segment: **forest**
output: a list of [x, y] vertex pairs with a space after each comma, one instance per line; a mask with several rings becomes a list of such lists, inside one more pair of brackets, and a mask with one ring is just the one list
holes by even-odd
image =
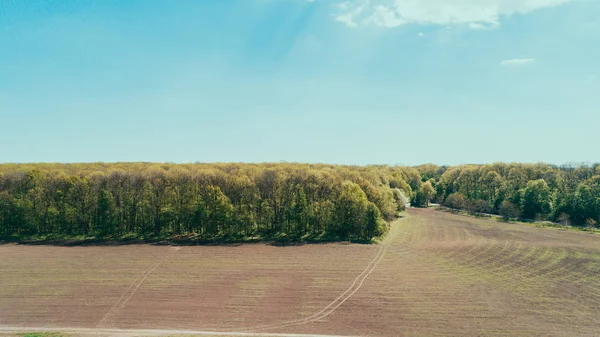
[[417, 207], [426, 207], [432, 202], [471, 212], [499, 214], [506, 219], [546, 220], [564, 223], [569, 225], [595, 227], [600, 221], [600, 168], [599, 164], [560, 166], [545, 164], [512, 164], [499, 163], [484, 165], [440, 166], [429, 164], [414, 167], [398, 166], [353, 166], [291, 163], [261, 164], [224, 163], [220, 164], [89, 163], [81, 164], [0, 164], [0, 237], [17, 239], [55, 236], [72, 237], [192, 237], [199, 240], [339, 240], [370, 241], [385, 234], [390, 224], [410, 202]]
[[527, 221], [550, 221], [572, 226], [587, 227], [596, 227], [600, 221], [600, 164], [555, 166], [547, 164], [517, 164], [495, 163], [484, 165], [468, 165], [449, 167], [441, 167], [433, 165], [422, 165], [418, 167], [424, 183], [413, 197], [416, 206], [422, 206], [433, 200], [447, 207], [478, 213], [497, 214], [507, 219], [519, 219]]
[[294, 164], [208, 164], [97, 163], [93, 164], [0, 164], [0, 236], [16, 238], [55, 235], [98, 237], [131, 235], [141, 237], [184, 236], [212, 240], [269, 239], [302, 240], [346, 240], [369, 241], [385, 233], [389, 222], [404, 208], [412, 189], [405, 181], [412, 182], [414, 187], [421, 183], [418, 171], [412, 168], [366, 167]]

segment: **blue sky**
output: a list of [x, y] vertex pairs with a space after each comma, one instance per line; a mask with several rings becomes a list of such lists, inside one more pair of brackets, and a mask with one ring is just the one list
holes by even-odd
[[353, 164], [452, 164], [504, 161], [563, 163], [600, 160], [600, 0], [346, 0], [256, 0], [30, 1], [0, 0], [0, 162], [88, 162], [92, 161], [229, 162], [319, 162]]

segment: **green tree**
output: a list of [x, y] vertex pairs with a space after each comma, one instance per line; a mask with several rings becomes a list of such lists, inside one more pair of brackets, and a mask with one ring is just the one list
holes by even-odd
[[97, 228], [103, 235], [110, 234], [114, 233], [116, 221], [115, 202], [114, 198], [111, 192], [105, 189], [101, 189], [99, 195], [98, 199], [97, 216]]
[[297, 227], [304, 235], [308, 230], [308, 225], [309, 211], [307, 199], [303, 189], [298, 185], [296, 185], [295, 196], [293, 207], [293, 220]]
[[572, 218], [577, 224], [581, 225], [588, 219], [593, 219], [600, 222], [600, 176], [594, 176], [593, 178], [585, 180], [579, 184], [573, 195], [572, 202]]
[[436, 191], [433, 187], [431, 181], [428, 181], [423, 184], [422, 185], [416, 196], [414, 200], [415, 206], [420, 207], [429, 207], [429, 204], [431, 200], [435, 197]]
[[202, 192], [203, 205], [206, 218], [206, 232], [211, 235], [232, 234], [229, 227], [233, 210], [233, 206], [228, 198], [221, 190], [218, 186], [208, 185]]
[[529, 181], [522, 193], [522, 213], [525, 218], [530, 219], [535, 219], [541, 216], [546, 216], [550, 213], [551, 207], [551, 190], [543, 179], [538, 179], [540, 180]]
[[346, 180], [342, 185], [342, 189], [339, 197], [335, 203], [333, 231], [335, 235], [344, 240], [347, 240], [353, 237], [359, 237], [364, 227], [364, 222], [366, 218], [366, 212], [368, 205], [367, 197], [358, 184]]
[[503, 183], [502, 177], [495, 171], [491, 170], [484, 175], [481, 179], [481, 184], [484, 191], [482, 197], [489, 201], [489, 202], [493, 204], [496, 202], [498, 195]]
[[366, 239], [371, 241], [374, 237], [384, 235], [386, 223], [381, 214], [381, 213], [375, 204], [371, 202], [368, 203], [366, 214]]

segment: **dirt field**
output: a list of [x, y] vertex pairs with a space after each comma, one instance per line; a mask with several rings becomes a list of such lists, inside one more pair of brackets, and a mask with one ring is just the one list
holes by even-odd
[[62, 247], [0, 244], [0, 330], [10, 334], [32, 327], [64, 329], [77, 336], [98, 332], [102, 335], [197, 334], [213, 331], [232, 336], [256, 332], [266, 335], [305, 334], [389, 336], [408, 335], [548, 335], [600, 336], [600, 235], [483, 220], [429, 210], [411, 210], [407, 218], [395, 222], [389, 235], [381, 245], [330, 244], [278, 247], [261, 244], [234, 246], [165, 246], [137, 245], [102, 247]]

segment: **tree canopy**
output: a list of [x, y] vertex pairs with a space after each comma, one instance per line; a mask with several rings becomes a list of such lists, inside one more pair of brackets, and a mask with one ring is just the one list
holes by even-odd
[[[533, 220], [539, 219], [570, 223], [581, 226], [600, 223], [600, 164], [556, 166], [542, 163], [538, 164], [495, 163], [484, 165], [466, 165], [451, 167], [439, 174], [431, 176], [430, 180], [433, 184], [437, 192], [435, 199], [446, 206], [469, 211], [500, 214], [507, 218], [519, 218]], [[428, 166], [427, 172], [435, 172]]]
[[545, 164], [509, 164], [467, 165], [448, 167], [429, 164], [415, 167], [384, 166], [349, 166], [320, 164], [272, 163], [258, 164], [224, 163], [214, 164], [89, 163], [81, 164], [0, 164], [0, 237], [18, 237], [46, 235], [87, 236], [188, 236], [217, 240], [248, 238], [266, 239], [283, 238], [294, 240], [370, 240], [385, 233], [389, 223], [410, 202], [417, 207], [426, 207], [432, 201], [454, 208], [477, 212], [500, 214], [506, 218], [544, 219], [584, 226], [596, 226], [600, 221], [600, 164], [557, 166]]
[[143, 236], [190, 235], [200, 238], [223, 240], [253, 237], [266, 239], [284, 237], [290, 239], [369, 240], [384, 233], [390, 220], [394, 219], [397, 212], [405, 207], [405, 201], [397, 195], [411, 195], [412, 191], [408, 181], [420, 181], [420, 177], [415, 169], [378, 166], [369, 167], [297, 164], [210, 164], [95, 163], [91, 164], [0, 164], [0, 235], [18, 237], [53, 234], [68, 235], [111, 236], [130, 234]]

